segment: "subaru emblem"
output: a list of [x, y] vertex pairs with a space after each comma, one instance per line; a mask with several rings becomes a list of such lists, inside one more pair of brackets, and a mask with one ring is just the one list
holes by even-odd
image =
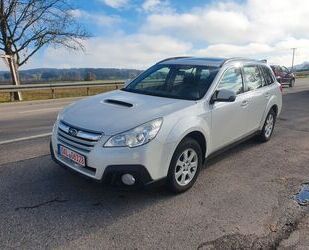
[[75, 137], [76, 135], [77, 137], [78, 131], [77, 130], [73, 128], [69, 128], [69, 131], [68, 131], [70, 135]]

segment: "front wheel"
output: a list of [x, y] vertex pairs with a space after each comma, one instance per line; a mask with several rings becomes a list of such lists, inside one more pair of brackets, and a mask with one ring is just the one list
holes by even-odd
[[276, 118], [276, 114], [274, 110], [270, 110], [267, 116], [262, 130], [258, 137], [259, 140], [263, 142], [265, 142], [269, 141], [272, 135], [274, 129]]
[[189, 138], [185, 138], [178, 146], [175, 151], [172, 158], [169, 169], [168, 178], [168, 186], [170, 190], [176, 193], [180, 193], [185, 191], [192, 187], [196, 180], [202, 165], [202, 152], [201, 148], [199, 144], [196, 140]]
[[294, 87], [295, 83], [295, 79], [292, 79], [290, 82], [289, 87]]

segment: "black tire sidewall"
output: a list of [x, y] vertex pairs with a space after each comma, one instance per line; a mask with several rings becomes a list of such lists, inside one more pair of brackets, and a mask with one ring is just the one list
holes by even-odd
[[[169, 170], [167, 178], [167, 183], [170, 190], [176, 193], [180, 193], [185, 191], [192, 187], [196, 180], [198, 176], [200, 170], [202, 166], [202, 152], [201, 148], [199, 144], [196, 140], [189, 138], [185, 138], [180, 142], [175, 151], [172, 158], [169, 168]], [[184, 186], [180, 186], [177, 182], [175, 176], [175, 170], [177, 161], [179, 157], [185, 150], [191, 148], [197, 153], [198, 159], [198, 164], [196, 173], [194, 177], [191, 181], [191, 182]]]

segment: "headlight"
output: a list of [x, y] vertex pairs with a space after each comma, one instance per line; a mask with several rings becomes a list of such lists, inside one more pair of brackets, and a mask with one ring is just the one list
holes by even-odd
[[105, 143], [104, 147], [131, 147], [129, 148], [140, 146], [145, 144], [155, 138], [159, 131], [161, 127], [163, 121], [162, 117], [158, 119], [154, 120], [141, 125], [133, 129], [117, 135], [113, 136]]

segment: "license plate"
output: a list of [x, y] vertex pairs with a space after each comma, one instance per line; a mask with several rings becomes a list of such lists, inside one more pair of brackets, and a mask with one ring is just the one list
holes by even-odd
[[85, 156], [82, 155], [65, 147], [61, 145], [59, 145], [59, 151], [58, 151], [60, 155], [68, 159], [69, 159], [74, 162], [81, 166], [85, 167], [86, 165], [86, 161]]

